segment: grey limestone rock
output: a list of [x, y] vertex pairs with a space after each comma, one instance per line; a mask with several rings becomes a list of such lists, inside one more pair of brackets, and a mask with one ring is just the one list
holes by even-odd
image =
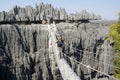
[[[3, 80], [8, 80], [9, 77], [9, 80], [45, 80], [57, 80], [58, 77], [55, 76], [61, 76], [57, 67], [56, 63], [54, 59], [53, 53], [50, 54], [48, 51], [48, 39], [49, 41], [47, 25], [37, 25], [31, 24], [33, 25], [0, 25], [0, 53], [2, 56], [3, 59], [3, 55], [7, 57], [8, 60], [2, 64], [0, 64], [0, 79]], [[4, 76], [8, 76], [7, 78]]]
[[5, 11], [1, 12], [0, 13], [0, 21], [4, 21], [5, 19]]
[[[49, 51], [49, 34], [48, 27], [47, 25], [39, 24], [24, 25], [22, 24], [6, 24], [2, 25], [1, 23], [0, 28], [0, 58], [2, 62], [2, 64], [0, 61], [0, 80], [63, 80], [55, 60], [54, 55], [52, 51]], [[68, 46], [64, 46], [63, 51], [65, 54], [81, 62], [105, 73], [113, 75], [114, 71], [114, 68], [109, 65], [107, 64], [109, 64], [113, 65], [114, 55], [114, 50], [112, 45], [106, 41], [106, 37], [108, 36], [109, 31], [108, 27], [105, 26], [98, 23], [91, 22], [85, 23], [81, 22], [79, 23], [62, 23], [56, 24], [57, 29], [59, 34], [62, 34], [63, 38], [68, 42]], [[69, 14], [66, 12], [64, 8], [55, 8], [51, 5], [41, 3], [34, 8], [30, 6], [23, 8], [16, 6], [11, 10], [8, 12], [2, 11], [4, 12], [0, 12], [0, 21], [33, 21], [45, 19], [51, 17], [54, 19], [63, 20], [86, 20], [84, 19], [95, 20], [100, 19], [100, 18], [99, 14], [98, 16], [92, 13], [88, 13], [87, 11], [83, 10], [84, 11]], [[82, 80], [87, 80], [91, 76], [93, 80], [101, 80], [103, 79], [110, 80], [102, 74], [98, 73], [92, 69], [90, 73], [89, 71], [86, 67], [69, 59], [65, 57], [66, 60], [71, 67], [77, 74]], [[75, 49], [77, 49], [84, 51], [82, 52]]]
[[[0, 74], [3, 73], [0, 77], [1, 78], [5, 80], [9, 80], [8, 79], [3, 76], [8, 76], [10, 80], [59, 80], [63, 80], [60, 73], [54, 57], [53, 51], [49, 51], [49, 37], [48, 26], [46, 25], [39, 24], [23, 25], [19, 25], [15, 24], [11, 25], [7, 24], [9, 25], [0, 25], [0, 53], [2, 57], [2, 60], [4, 60], [3, 64], [0, 64], [2, 72], [0, 72]], [[58, 33], [62, 35], [64, 39], [68, 42], [68, 46], [64, 46], [63, 51], [65, 54], [83, 63], [108, 74], [113, 74], [114, 72], [114, 68], [110, 66], [113, 65], [114, 55], [114, 51], [113, 46], [112, 46], [106, 41], [106, 37], [108, 36], [109, 31], [108, 27], [104, 26], [100, 24], [91, 22], [92, 23], [62, 23], [56, 24], [57, 30], [58, 28]], [[93, 80], [107, 79], [109, 80], [109, 78], [107, 78], [101, 74], [93, 70], [91, 70], [91, 74], [89, 74], [88, 69], [80, 64], [76, 63], [70, 59], [69, 61], [69, 59], [65, 57], [66, 60], [71, 67], [77, 74], [80, 78], [86, 80], [91, 76]], [[83, 52], [78, 51], [75, 49], [83, 50]], [[3, 58], [4, 55], [7, 58]], [[112, 64], [110, 65], [107, 64]]]
[[[64, 49], [65, 50], [64, 53], [73, 58], [85, 64], [90, 66], [91, 67], [106, 73], [111, 75], [112, 74], [113, 76], [114, 71], [114, 67], [111, 65], [115, 65], [113, 64], [114, 58], [114, 51], [113, 46], [112, 46], [106, 41], [106, 37], [107, 37], [109, 33], [109, 29], [105, 26], [100, 25], [102, 24], [92, 23], [81, 23], [76, 26], [76, 24], [65, 23], [61, 23], [57, 25], [59, 31], [60, 30], [64, 33], [61, 33], [65, 39], [68, 43], [68, 46], [65, 46]], [[90, 75], [87, 68], [86, 67], [79, 64], [76, 64], [72, 59], [68, 59], [66, 56], [66, 59], [71, 66], [74, 71], [80, 76], [82, 80], [84, 79], [85, 80], [89, 79]], [[94, 80], [104, 79], [103, 74], [97, 73], [96, 71], [92, 70], [91, 71], [91, 76], [93, 80], [96, 79]], [[108, 80], [109, 80], [109, 78], [105, 79]], [[79, 51], [79, 50], [83, 50], [81, 51], [83, 52]], [[78, 50], [75, 49], [80, 49]], [[63, 27], [60, 27], [61, 26]]]
[[0, 21], [34, 21], [38, 20], [47, 19], [49, 17], [50, 17], [57, 20], [90, 20], [88, 19], [93, 20], [98, 20], [100, 19], [99, 16], [98, 16], [94, 14], [92, 15], [93, 14], [89, 13], [85, 10], [81, 11], [82, 12], [72, 13], [68, 14], [65, 9], [66, 8], [61, 8], [57, 9], [59, 8], [55, 8], [50, 4], [46, 4], [40, 3], [38, 6], [37, 3], [35, 8], [34, 8], [30, 6], [26, 6], [25, 8], [22, 8], [18, 6], [14, 6], [13, 9], [11, 9], [8, 13], [7, 11], [5, 15], [5, 12], [0, 12]]

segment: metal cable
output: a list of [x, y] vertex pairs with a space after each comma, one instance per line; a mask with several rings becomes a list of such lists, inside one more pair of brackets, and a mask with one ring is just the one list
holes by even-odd
[[88, 68], [95, 71], [105, 75], [109, 77], [110, 78], [114, 79], [115, 80], [120, 80], [116, 78], [115, 77], [111, 76], [110, 75], [105, 73], [106, 72], [100, 71], [98, 70], [93, 68], [88, 65], [82, 63], [70, 57], [65, 54], [63, 54], [71, 60], [75, 61], [75, 62], [80, 64], [87, 68]]
[[[103, 63], [101, 64], [108, 65], [115, 68], [120, 69], [120, 67], [119, 67], [112, 65], [109, 63], [103, 64], [105, 63], [101, 60], [98, 60], [91, 58], [88, 59], [95, 61], [96, 63], [98, 61]], [[81, 56], [83, 56], [81, 53], [75, 53], [78, 54]], [[78, 50], [81, 52], [83, 52], [83, 50]], [[85, 56], [84, 54], [84, 57], [88, 58], [88, 56]], [[98, 62], [97, 64], [99, 64]], [[88, 51], [87, 50], [87, 52], [88, 52]]]

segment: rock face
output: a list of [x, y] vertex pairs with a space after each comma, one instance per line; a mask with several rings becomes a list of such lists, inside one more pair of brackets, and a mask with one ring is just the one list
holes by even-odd
[[94, 20], [98, 20], [102, 18], [98, 15], [98, 16], [94, 14], [90, 13], [88, 13], [88, 12], [84, 10], [80, 12], [68, 14], [64, 8], [60, 8], [60, 9], [52, 7], [52, 5], [50, 4], [46, 4], [40, 3], [38, 6], [37, 4], [35, 8], [34, 8], [30, 6], [25, 6], [27, 7], [23, 8], [16, 6], [12, 8], [14, 9], [12, 9], [8, 12], [2, 11], [4, 12], [0, 12], [0, 21], [36, 21], [49, 18], [50, 17], [54, 19], [61, 20], [74, 20], [78, 19], [76, 20], [82, 20], [80, 19], [85, 20], [83, 19], [87, 20], [85, 19], [89, 20], [87, 19]]
[[[47, 25], [38, 24], [24, 25], [16, 25], [18, 24], [11, 25], [7, 24], [9, 25], [0, 25], [0, 57], [2, 57], [2, 63], [0, 63], [0, 80], [62, 80], [62, 78], [56, 63], [53, 53], [49, 51], [49, 34]], [[107, 27], [100, 25], [102, 24], [92, 23], [83, 23], [79, 24], [67, 23], [58, 23], [60, 24], [56, 24], [59, 33], [62, 34], [65, 39], [68, 43], [68, 46], [65, 46], [63, 52], [67, 55], [87, 65], [89, 65], [94, 68], [109, 74], [113, 75], [114, 68], [106, 64], [109, 63], [113, 64], [113, 48], [105, 39], [108, 35], [109, 31]], [[91, 70], [90, 75], [86, 67], [74, 62], [75, 61], [70, 60], [65, 57], [66, 61], [67, 60], [71, 67], [77, 74], [82, 80], [87, 80], [91, 75], [92, 79], [92, 80], [96, 80], [104, 79], [109, 80], [109, 78], [107, 78], [101, 74], [100, 74], [95, 71]], [[74, 50], [74, 48], [77, 49], [84, 50], [84, 52], [82, 52]], [[88, 51], [92, 52], [91, 54], [86, 51]]]
[[56, 80], [61, 77], [55, 61], [54, 58], [53, 54], [50, 54], [48, 50], [49, 50], [48, 42], [49, 40], [47, 26], [45, 25], [0, 25], [0, 53], [2, 58], [4, 56], [8, 58], [0, 64], [0, 80]]

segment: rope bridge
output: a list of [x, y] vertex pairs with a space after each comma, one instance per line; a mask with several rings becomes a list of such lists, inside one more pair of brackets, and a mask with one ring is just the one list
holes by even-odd
[[[72, 61], [73, 61], [78, 64], [80, 65], [78, 66], [83, 66], [87, 68], [89, 72], [92, 70], [97, 72], [98, 73], [102, 74], [110, 78], [111, 79], [116, 80], [120, 80], [116, 78], [115, 77], [108, 74], [102, 71], [96, 69], [87, 64], [85, 64], [77, 60], [72, 57], [68, 56], [67, 54], [63, 53], [64, 57], [63, 55], [64, 58], [60, 59], [59, 56], [59, 51], [56, 44], [52, 44], [51, 46], [51, 43], [54, 43], [56, 41], [56, 37], [57, 29], [55, 26], [55, 23], [52, 24], [48, 25], [49, 33], [50, 33], [49, 46], [50, 50], [52, 47], [54, 54], [55, 58], [61, 74], [63, 79], [66, 80], [81, 80], [79, 76], [73, 71], [75, 70], [72, 70], [72, 69], [65, 59], [65, 57]], [[115, 66], [108, 63], [105, 64], [103, 61], [99, 61], [103, 64], [106, 65], [110, 65], [111, 67], [120, 69], [120, 68]], [[94, 60], [94, 62], [97, 62], [97, 60], [93, 59], [92, 59], [88, 56], [83, 56], [89, 60]], [[83, 52], [83, 50], [79, 50], [79, 49], [74, 48], [72, 49], [78, 51]], [[95, 54], [95, 53], [87, 51], [88, 53], [93, 54], [91, 53]], [[76, 53], [79, 54], [81, 56], [83, 55], [80, 53]], [[90, 80], [92, 80], [91, 76], [90, 75]], [[95, 63], [97, 64], [99, 63]]]
[[60, 59], [59, 56], [59, 51], [57, 47], [57, 45], [53, 44], [52, 46], [51, 44], [51, 40], [53, 42], [57, 41], [56, 40], [55, 34], [57, 29], [56, 29], [54, 25], [48, 25], [48, 28], [50, 33], [50, 37], [51, 37], [49, 42], [50, 44], [49, 45], [51, 49], [52, 47], [55, 57], [56, 61], [58, 66], [63, 79], [66, 80], [80, 80], [80, 79], [76, 74], [67, 63], [65, 59]]

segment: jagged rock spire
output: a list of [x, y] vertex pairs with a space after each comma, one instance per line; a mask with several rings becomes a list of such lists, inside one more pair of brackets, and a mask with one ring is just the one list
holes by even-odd
[[35, 8], [34, 8], [30, 6], [26, 6], [25, 8], [22, 8], [18, 6], [14, 6], [13, 9], [12, 9], [8, 12], [2, 11], [4, 12], [0, 12], [0, 21], [34, 21], [38, 20], [47, 19], [48, 17], [52, 17], [54, 19], [60, 20], [64, 20], [68, 19], [66, 20], [72, 20], [70, 19], [75, 20], [85, 20], [83, 19], [88, 20], [97, 20], [101, 19], [100, 16], [94, 15], [96, 14], [91, 14], [84, 10], [80, 12], [75, 13], [74, 15], [74, 13], [68, 14], [64, 8], [61, 8], [57, 9], [59, 8], [55, 8], [50, 4], [46, 4], [40, 3], [38, 6], [37, 3]]

